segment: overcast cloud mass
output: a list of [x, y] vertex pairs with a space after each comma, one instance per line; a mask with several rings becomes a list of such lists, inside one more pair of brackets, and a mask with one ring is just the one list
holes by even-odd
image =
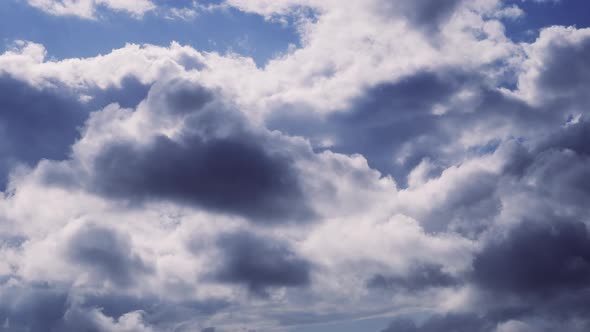
[[0, 6], [0, 315], [0, 332], [590, 332], [590, 4], [585, 0], [97, 0], [3, 0]]

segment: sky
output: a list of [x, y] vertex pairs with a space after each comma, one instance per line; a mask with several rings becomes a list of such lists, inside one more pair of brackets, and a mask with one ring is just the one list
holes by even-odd
[[590, 326], [590, 2], [582, 0], [2, 0], [0, 10], [0, 332], [587, 332]]

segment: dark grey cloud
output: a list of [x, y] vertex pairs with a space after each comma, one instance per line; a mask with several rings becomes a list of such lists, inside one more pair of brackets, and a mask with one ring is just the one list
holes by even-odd
[[249, 233], [236, 233], [221, 237], [219, 243], [223, 256], [221, 265], [215, 275], [216, 279], [222, 282], [241, 284], [245, 285], [255, 295], [265, 296], [267, 288], [278, 287], [298, 287], [307, 286], [310, 282], [311, 264], [304, 259], [299, 257], [285, 244], [270, 238], [262, 237]]
[[[525, 195], [534, 208], [524, 212], [525, 220], [508, 229], [496, 225], [496, 232], [488, 232], [487, 243], [473, 260], [473, 273], [458, 282], [462, 285], [470, 284], [481, 291], [481, 303], [465, 316], [436, 316], [420, 324], [410, 321], [396, 321], [387, 331], [464, 331], [495, 331], [496, 327], [511, 320], [521, 321], [533, 330], [552, 331], [582, 331], [589, 326], [588, 300], [590, 292], [590, 235], [586, 225], [578, 220], [587, 220], [590, 192], [590, 158], [586, 144], [590, 129], [584, 117], [566, 125], [559, 124], [558, 118], [542, 117], [544, 132], [538, 132], [536, 137], [516, 139], [502, 144], [501, 149], [510, 147], [505, 155], [508, 163], [501, 174], [490, 176], [489, 181], [479, 181], [471, 179], [457, 188], [459, 195], [452, 194], [448, 203], [450, 211], [457, 211], [456, 202], [472, 207], [478, 205], [468, 204], [470, 198], [481, 202], [477, 197], [498, 197], [508, 201], [514, 192]], [[493, 217], [495, 213], [472, 214], [474, 221], [480, 220], [488, 215]], [[447, 219], [444, 209], [432, 214]], [[374, 280], [387, 285], [388, 278]], [[397, 278], [393, 278], [392, 284], [404, 284]], [[477, 235], [474, 239], [484, 240]]]
[[586, 143], [590, 141], [590, 122], [586, 115], [586, 117], [579, 119], [577, 123], [570, 124], [563, 128], [560, 128], [557, 132], [553, 133], [543, 140], [535, 150], [536, 152], [540, 152], [552, 149], [564, 150], [565, 149], [571, 150], [580, 155], [590, 156], [590, 145]]
[[[53, 87], [34, 87], [24, 82], [5, 75], [0, 75], [0, 188], [3, 190], [7, 182], [7, 175], [16, 165], [22, 163], [33, 167], [40, 159], [61, 160], [67, 159], [71, 152], [71, 147], [80, 136], [80, 130], [91, 111], [96, 111], [111, 103], [117, 103], [124, 107], [134, 107], [147, 96], [149, 85], [143, 84], [133, 77], [123, 79], [120, 86], [103, 89], [97, 88], [90, 88], [86, 91], [75, 91], [57, 84]], [[80, 94], [88, 95], [91, 99], [87, 103], [79, 100]]]
[[[124, 330], [105, 327], [98, 319], [96, 313], [100, 312], [98, 308], [82, 308], [71, 304], [67, 293], [48, 287], [34, 287], [29, 289], [15, 288], [3, 292], [3, 299], [7, 301], [11, 300], [15, 302], [0, 305], [0, 317], [4, 323], [0, 327], [0, 331], [7, 332], [114, 332], [118, 332]], [[132, 327], [128, 326], [124, 331], [137, 332], [143, 332], [139, 329], [127, 329]]]
[[7, 332], [41, 332], [52, 331], [60, 324], [65, 311], [68, 305], [68, 298], [67, 293], [53, 289], [47, 285], [40, 284], [31, 286], [25, 289], [14, 287], [3, 288], [1, 292], [2, 300], [0, 306], [0, 331]]
[[468, 279], [482, 292], [481, 311], [506, 308], [508, 303], [517, 306], [521, 312], [518, 317], [531, 324], [533, 330], [560, 331], [582, 331], [587, 327], [590, 313], [586, 308], [590, 292], [590, 236], [586, 224], [580, 221], [586, 220], [590, 200], [590, 186], [588, 180], [590, 173], [590, 160], [585, 143], [590, 128], [583, 117], [576, 123], [571, 123], [529, 140], [517, 140], [507, 143], [511, 150], [506, 154], [507, 165], [498, 181], [501, 194], [507, 196], [502, 199], [509, 201], [513, 192], [523, 195], [532, 207], [523, 212], [523, 221], [507, 229], [502, 226], [497, 226], [480, 253], [476, 254], [473, 263], [473, 272]]
[[503, 164], [502, 174], [505, 176], [511, 177], [522, 178], [525, 174], [529, 166], [534, 162], [534, 155], [530, 149], [522, 144], [523, 143], [513, 140], [512, 140], [505, 143], [502, 147], [506, 153], [506, 158], [504, 166]]
[[[144, 326], [149, 326], [156, 331], [165, 331], [172, 330], [177, 327], [179, 321], [205, 320], [220, 310], [228, 306], [227, 302], [214, 299], [189, 302], [181, 302], [167, 301], [159, 295], [127, 295], [120, 291], [111, 292], [105, 291], [97, 292], [92, 290], [88, 293], [61, 285], [50, 283], [24, 283], [16, 285], [14, 279], [12, 285], [1, 285], [0, 290], [0, 296], [2, 300], [0, 304], [0, 331], [5, 332], [117, 332], [122, 331], [131, 332], [132, 325], [119, 328], [113, 326], [105, 328], [104, 323], [111, 319], [115, 321], [126, 314], [140, 311], [143, 319]], [[139, 326], [137, 331], [146, 331]]]
[[393, 14], [397, 15], [401, 15], [411, 23], [421, 29], [425, 29], [429, 33], [436, 32], [445, 23], [449, 20], [463, 0], [420, 0], [408, 1], [386, 0], [381, 2], [387, 10]]
[[132, 286], [137, 281], [139, 277], [151, 271], [151, 267], [144, 262], [139, 256], [134, 253], [133, 249], [130, 245], [128, 238], [112, 229], [96, 225], [90, 224], [82, 227], [74, 233], [67, 243], [67, 256], [71, 261], [84, 267], [91, 271], [91, 276], [99, 280], [108, 280], [117, 286], [124, 287]]
[[449, 230], [470, 238], [476, 238], [490, 226], [502, 210], [502, 203], [500, 194], [498, 192], [498, 182], [500, 177], [495, 174], [481, 171], [473, 173], [461, 180], [454, 186], [447, 189], [445, 201], [439, 206], [433, 208], [428, 215], [422, 216], [421, 223], [426, 230], [434, 232], [443, 232]]
[[[582, 119], [577, 123], [567, 125], [552, 131], [540, 138], [529, 147], [517, 144], [508, 158], [504, 175], [515, 178], [521, 188], [529, 191], [529, 196], [538, 198], [548, 210], [543, 213], [538, 213], [532, 218], [544, 220], [555, 215], [581, 219], [588, 212], [590, 205], [590, 156], [586, 141], [590, 136], [590, 125], [586, 119]], [[532, 182], [535, 186], [531, 187]]]
[[[267, 120], [268, 127], [288, 134], [308, 137], [318, 150], [327, 149], [340, 153], [349, 154], [361, 153], [367, 159], [370, 166], [385, 174], [392, 175], [400, 188], [408, 187], [407, 176], [424, 158], [431, 160], [434, 167], [429, 177], [437, 177], [446, 168], [470, 157], [494, 152], [500, 142], [496, 139], [469, 147], [458, 147], [457, 142], [465, 133], [479, 127], [493, 130], [497, 128], [514, 128], [515, 134], [529, 135], [532, 127], [540, 130], [562, 124], [567, 115], [557, 112], [539, 112], [520, 100], [510, 97], [485, 84], [484, 78], [455, 68], [449, 68], [436, 72], [420, 72], [392, 83], [382, 84], [368, 89], [359, 97], [353, 100], [349, 109], [323, 117], [302, 107], [275, 111]], [[325, 149], [320, 143], [327, 138], [334, 143]], [[435, 114], [437, 108], [446, 109], [444, 113]], [[472, 96], [462, 101], [466, 92]]]
[[184, 113], [190, 113], [190, 112], [202, 109], [206, 104], [214, 100], [214, 94], [208, 89], [200, 85], [180, 80], [176, 80], [167, 84], [164, 97], [168, 105], [168, 109], [173, 112]]
[[579, 211], [587, 210], [590, 199], [590, 157], [574, 154], [568, 151], [546, 151], [536, 156], [534, 163], [529, 167], [528, 172], [525, 176], [523, 182], [528, 180], [539, 181], [539, 186], [537, 193], [550, 200], [552, 204], [560, 203], [564, 206], [575, 208]]
[[543, 55], [543, 64], [536, 82], [538, 89], [546, 96], [550, 96], [555, 98], [561, 103], [586, 107], [590, 106], [590, 97], [587, 92], [590, 88], [590, 38], [586, 38], [577, 43], [563, 43], [556, 41], [552, 42]]
[[136, 146], [131, 143], [120, 142], [106, 147], [95, 161], [94, 182], [94, 189], [109, 197], [138, 201], [163, 199], [177, 201], [213, 210], [218, 212], [244, 216], [260, 222], [284, 222], [304, 218], [308, 211], [303, 201], [303, 197], [296, 173], [288, 157], [266, 151], [257, 141], [247, 137], [232, 137], [204, 140], [198, 136], [187, 137], [181, 142], [174, 141], [164, 136], [158, 136], [147, 146]]
[[5, 188], [7, 173], [18, 163], [24, 163], [32, 166], [42, 159], [51, 159], [62, 160], [67, 158], [72, 145], [79, 136], [78, 128], [82, 126], [88, 114], [71, 94], [59, 88], [36, 88], [25, 83], [7, 76], [0, 76], [0, 188]]
[[[362, 96], [353, 101], [351, 109], [333, 114], [323, 118], [311, 112], [293, 110], [277, 111], [268, 120], [268, 127], [293, 135], [300, 135], [311, 138], [312, 142], [319, 142], [326, 137], [331, 138], [335, 144], [328, 149], [341, 153], [349, 154], [360, 153], [367, 158], [370, 166], [386, 174], [392, 174], [403, 188], [406, 184], [406, 175], [425, 157], [435, 155], [435, 147], [449, 140], [448, 136], [441, 127], [441, 117], [432, 114], [433, 107], [438, 104], [445, 104], [460, 87], [464, 78], [445, 77], [431, 72], [423, 72], [403, 79], [398, 82], [379, 85], [366, 91]], [[395, 156], [401, 152], [407, 142], [412, 145], [406, 160], [401, 163], [395, 162]]]
[[507, 234], [490, 241], [474, 259], [471, 280], [482, 292], [481, 303], [473, 307], [472, 312], [458, 313], [431, 316], [422, 323], [407, 319], [394, 320], [389, 327], [381, 332], [436, 332], [440, 331], [491, 332], [501, 325], [514, 320], [528, 325], [531, 331], [583, 331], [589, 326], [590, 264], [590, 235], [584, 223], [565, 220], [555, 220], [551, 223], [525, 221], [510, 229]]
[[256, 222], [277, 223], [306, 220], [312, 213], [305, 201], [301, 187], [299, 175], [293, 166], [294, 159], [284, 147], [279, 147], [273, 139], [252, 129], [244, 117], [236, 111], [228, 110], [219, 103], [213, 103], [214, 94], [205, 88], [181, 81], [175, 81], [165, 86], [160, 86], [149, 97], [153, 111], [162, 116], [179, 117], [184, 127], [183, 132], [178, 138], [172, 139], [162, 135], [152, 137], [150, 143], [141, 145], [127, 141], [113, 142], [104, 146], [94, 161], [90, 189], [107, 197], [133, 203], [162, 200], [174, 201], [221, 213], [243, 216]]
[[[446, 80], [436, 74], [424, 72], [402, 80], [396, 83], [380, 85], [372, 89], [357, 100], [351, 112], [334, 114], [328, 121], [339, 126], [336, 131], [345, 135], [338, 143], [337, 150], [348, 154], [361, 152], [368, 158], [370, 164], [380, 170], [393, 173], [402, 183], [408, 169], [415, 167], [422, 159], [430, 154], [430, 146], [440, 139], [447, 139], [438, 124], [439, 119], [431, 113], [433, 108], [436, 104], [447, 102], [460, 83]], [[401, 164], [397, 164], [394, 158], [403, 149], [404, 143], [415, 141], [410, 154]], [[422, 142], [417, 140], [421, 136]]]
[[445, 287], [451, 287], [459, 285], [460, 281], [459, 279], [443, 270], [443, 266], [434, 264], [421, 264], [412, 268], [410, 272], [405, 275], [386, 275], [380, 274], [376, 275], [369, 280], [367, 284], [369, 288], [383, 289], [395, 291], [408, 291], [413, 292], [426, 290], [430, 288]]
[[473, 263], [473, 280], [484, 289], [512, 294], [532, 295], [539, 296], [551, 295], [555, 292], [580, 290], [590, 287], [590, 235], [585, 224], [564, 220], [549, 224], [530, 222], [523, 222], [510, 231], [506, 238], [491, 242], [482, 252], [477, 255]]

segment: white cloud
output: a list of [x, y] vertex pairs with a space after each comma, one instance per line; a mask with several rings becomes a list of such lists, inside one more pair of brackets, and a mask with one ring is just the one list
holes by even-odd
[[107, 8], [111, 10], [125, 12], [136, 17], [142, 17], [145, 13], [155, 9], [157, 7], [149, 0], [27, 0], [30, 5], [50, 14], [59, 16], [66, 15], [77, 16], [86, 19], [94, 19], [97, 15], [97, 10], [101, 7]]
[[[384, 82], [391, 82], [421, 70], [435, 70], [436, 68], [461, 65], [465, 68], [480, 68], [518, 53], [519, 47], [505, 37], [501, 24], [495, 20], [483, 19], [485, 15], [504, 10], [497, 0], [481, 0], [473, 2], [460, 2], [449, 21], [442, 21], [439, 34], [433, 37], [417, 28], [401, 16], [383, 17], [387, 5], [380, 1], [351, 1], [346, 3], [330, 1], [293, 1], [284, 2], [268, 1], [228, 2], [240, 9], [266, 15], [294, 15], [302, 17], [298, 21], [303, 46], [272, 60], [263, 68], [257, 68], [252, 61], [234, 56], [201, 55], [189, 48], [175, 44], [169, 49], [146, 46], [129, 45], [104, 56], [93, 58], [40, 62], [38, 56], [32, 59], [28, 53], [23, 53], [21, 61], [29, 61], [38, 68], [34, 73], [17, 73], [24, 68], [15, 68], [17, 75], [31, 80], [42, 79], [43, 75], [59, 79], [69, 85], [97, 83], [102, 87], [125, 75], [138, 75], [143, 82], [152, 81], [162, 73], [157, 70], [174, 70], [174, 61], [178, 64], [181, 53], [192, 59], [199, 58], [208, 68], [207, 74], [213, 82], [231, 91], [244, 107], [257, 112], [263, 112], [288, 105], [307, 105], [317, 112], [330, 112], [345, 108], [351, 99], [360, 95], [365, 88]], [[300, 5], [318, 9], [317, 19], [309, 19], [304, 12], [299, 12]], [[154, 60], [147, 73], [139, 70]], [[122, 73], [114, 78], [105, 76], [113, 72]], [[164, 63], [164, 52], [171, 61]], [[129, 56], [136, 61], [122, 59]]]

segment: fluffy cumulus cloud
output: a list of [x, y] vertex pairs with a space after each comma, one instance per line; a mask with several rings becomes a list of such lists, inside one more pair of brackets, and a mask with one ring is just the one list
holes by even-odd
[[[516, 3], [497, 0], [445, 1], [232, 0], [190, 3], [190, 8], [228, 9], [294, 26], [301, 42], [261, 66], [241, 54], [208, 52], [171, 41], [168, 46], [130, 44], [95, 57], [55, 59], [41, 44], [16, 39], [0, 56], [0, 331], [113, 332], [212, 331], [305, 331], [377, 317], [391, 321], [374, 332], [472, 332], [587, 331], [590, 327], [589, 297], [590, 287], [590, 113], [590, 30], [557, 26], [542, 29], [535, 41], [517, 43], [506, 34], [505, 19], [527, 19]], [[138, 18], [163, 6], [157, 1], [65, 1], [31, 0], [27, 3], [50, 14], [99, 19], [102, 10], [122, 11]]]

